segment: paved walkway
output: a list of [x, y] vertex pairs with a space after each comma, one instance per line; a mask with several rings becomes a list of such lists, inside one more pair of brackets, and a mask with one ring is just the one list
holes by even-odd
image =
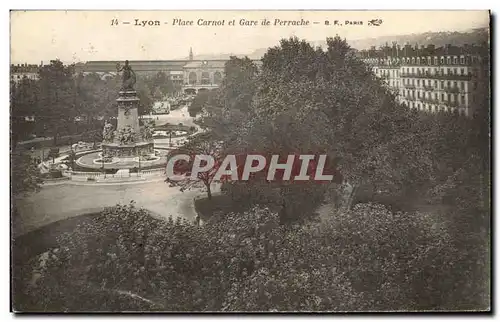
[[48, 224], [67, 218], [99, 211], [106, 207], [118, 204], [127, 204], [132, 200], [136, 201], [136, 207], [142, 207], [150, 211], [155, 216], [164, 218], [180, 216], [192, 221], [196, 215], [194, 208], [193, 197], [204, 194], [199, 190], [180, 192], [179, 187], [171, 187], [162, 180], [141, 183], [125, 184], [127, 183], [113, 184], [70, 183], [46, 185], [37, 193], [16, 201], [19, 214], [14, 220], [13, 235], [17, 236]]
[[152, 118], [151, 119], [155, 120], [156, 126], [162, 125], [163, 124], [168, 123], [176, 125], [180, 123], [187, 126], [198, 126], [194, 122], [194, 118], [190, 117], [188, 110], [188, 106], [185, 105], [177, 109], [173, 110], [168, 114], [154, 115], [150, 116], [145, 114], [142, 119]]

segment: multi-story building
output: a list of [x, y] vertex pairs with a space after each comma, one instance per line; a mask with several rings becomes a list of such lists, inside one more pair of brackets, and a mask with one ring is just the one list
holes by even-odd
[[[129, 62], [136, 74], [152, 76], [160, 72], [164, 72], [171, 80], [175, 84], [181, 86], [183, 93], [194, 94], [201, 90], [206, 90], [219, 87], [224, 74], [224, 66], [228, 59], [195, 60], [191, 48], [189, 54], [189, 59], [185, 60], [162, 60], [148, 61], [130, 60]], [[115, 77], [116, 73], [117, 65], [124, 62], [112, 61], [90, 61], [85, 63], [79, 63], [75, 65], [76, 73], [96, 73], [101, 75], [101, 77]], [[261, 65], [261, 60], [253, 60], [257, 67]]]
[[184, 80], [183, 91], [189, 94], [195, 94], [197, 91], [218, 88], [222, 81], [222, 76], [224, 73], [224, 69], [225, 61], [192, 61], [183, 66], [184, 76]]
[[437, 48], [433, 45], [413, 47], [407, 44], [402, 48], [395, 43], [391, 47], [387, 45], [377, 50], [373, 47], [369, 50], [359, 51], [361, 58], [372, 67], [374, 73], [385, 81], [388, 86], [393, 89], [399, 102], [411, 108], [431, 112], [455, 112], [467, 116], [472, 115], [472, 110], [476, 99], [475, 94], [477, 87], [478, 67], [481, 57], [480, 53], [483, 47], [466, 45], [462, 47], [448, 45]]
[[19, 64], [15, 65], [13, 63], [10, 67], [10, 79], [17, 84], [18, 83], [24, 78], [32, 79], [33, 80], [37, 80], [39, 77], [39, 70], [41, 66], [40, 64], [40, 66], [33, 64]]

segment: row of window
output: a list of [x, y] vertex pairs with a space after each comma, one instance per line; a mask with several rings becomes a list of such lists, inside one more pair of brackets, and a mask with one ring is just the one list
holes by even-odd
[[[465, 81], [440, 81], [439, 84], [437, 80], [403, 79], [402, 81], [404, 86], [413, 86], [417, 88], [425, 87], [429, 87], [433, 89], [440, 90], [444, 90], [452, 88], [457, 89], [461, 91], [466, 91]], [[399, 88], [399, 81], [393, 80], [389, 80], [388, 83], [389, 87]], [[477, 89], [477, 83], [473, 82], [473, 90]]]
[[[201, 75], [200, 83], [206, 85], [211, 84], [210, 76], [209, 72], [202, 72]], [[188, 76], [188, 83], [193, 85], [198, 83], [198, 77], [196, 73], [194, 72], [190, 72]], [[213, 75], [213, 83], [216, 84], [220, 84], [222, 81], [222, 75], [220, 72], [216, 71]]]
[[429, 65], [460, 65], [465, 65], [471, 63], [476, 63], [480, 60], [477, 56], [473, 56], [467, 57], [463, 56], [457, 57], [459, 56], [446, 56], [448, 57], [443, 56], [439, 57], [435, 56], [434, 57], [428, 56], [422, 57], [403, 57], [401, 60], [399, 57], [391, 59], [390, 58], [384, 59], [378, 59], [373, 60], [367, 59], [366, 61], [370, 62], [375, 62], [388, 65], [400, 63], [406, 64]]
[[380, 70], [376, 70], [376, 74], [382, 76], [389, 76], [390, 78], [394, 78], [398, 76], [399, 75], [399, 71], [397, 70], [386, 70], [382, 69]]
[[[442, 75], [461, 75], [463, 76], [467, 74], [465, 68], [460, 68], [460, 70], [457, 68], [440, 68], [442, 69], [434, 68], [425, 68], [403, 67], [401, 71], [402, 74], [406, 73], [409, 74], [416, 74], [414, 73], [421, 74], [436, 75], [439, 73]], [[392, 70], [378, 69], [375, 74], [382, 76], [397, 77], [400, 75], [399, 70]], [[469, 73], [470, 75], [470, 70]]]
[[461, 114], [466, 114], [465, 110], [461, 109], [458, 109], [445, 106], [433, 106], [429, 104], [425, 104], [412, 102], [409, 102], [408, 106], [411, 108], [415, 108], [421, 110], [432, 112], [457, 112]]
[[[422, 99], [438, 100], [440, 94], [436, 93], [430, 92], [425, 92], [410, 90], [403, 90], [403, 97]], [[441, 93], [441, 102], [458, 102], [458, 104], [466, 104], [466, 98], [464, 94], [460, 95], [453, 93]]]
[[[434, 65], [438, 65], [438, 61], [440, 64], [445, 64], [449, 65], [453, 64], [455, 65], [459, 64], [463, 65], [467, 63], [466, 62], [465, 56], [461, 56], [460, 58], [456, 56], [451, 57], [449, 56], [446, 57], [442, 56], [438, 58], [438, 57], [415, 57], [403, 59], [403, 62], [410, 63]], [[476, 62], [477, 61], [477, 57], [473, 56], [471, 58], [472, 62]]]
[[15, 80], [19, 80], [25, 77], [27, 77], [29, 79], [37, 79], [37, 75], [22, 75], [16, 74], [18, 75], [11, 75], [11, 79]]
[[465, 81], [453, 81], [453, 82], [449, 80], [447, 81], [440, 81], [440, 87], [438, 88], [438, 81], [436, 80], [428, 80], [422, 79], [424, 80], [416, 79], [403, 79], [403, 85], [415, 85], [418, 87], [422, 85], [423, 86], [434, 87], [432, 88], [439, 89], [443, 90], [446, 88], [460, 88], [460, 90], [465, 90]]
[[[437, 68], [417, 68], [411, 67], [413, 68], [406, 67], [408, 68], [403, 68], [403, 73], [415, 73], [415, 72], [419, 73], [423, 73], [432, 74], [432, 71], [435, 76], [439, 71], [442, 75], [458, 75], [458, 68], [441, 68], [440, 70]], [[460, 68], [460, 75], [465, 75], [465, 68]], [[446, 70], [446, 74], [445, 73]]]

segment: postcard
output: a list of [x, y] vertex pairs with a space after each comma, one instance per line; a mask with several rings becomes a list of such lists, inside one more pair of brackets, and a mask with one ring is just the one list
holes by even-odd
[[491, 312], [491, 238], [490, 11], [479, 11], [55, 11], [11, 11], [10, 102], [12, 312], [167, 312], [313, 312], [336, 313], [377, 312]]

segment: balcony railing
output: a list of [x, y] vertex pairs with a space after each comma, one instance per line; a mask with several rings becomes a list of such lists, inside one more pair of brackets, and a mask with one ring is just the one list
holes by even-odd
[[433, 91], [434, 89], [434, 87], [430, 85], [423, 85], [423, 88], [428, 91]]
[[419, 78], [432, 78], [432, 74], [427, 72], [415, 72], [413, 73], [400, 73], [401, 77]]
[[457, 80], [465, 80], [467, 81], [471, 79], [472, 78], [472, 74], [452, 74], [438, 73], [432, 76], [432, 78], [438, 79]]
[[406, 84], [403, 86], [409, 89], [414, 89], [417, 87], [413, 84]]
[[440, 104], [440, 101], [438, 99], [426, 98], [422, 98], [421, 101], [429, 104], [438, 104], [436, 105]]
[[408, 72], [404, 73], [400, 73], [400, 77], [419, 78], [444, 79], [457, 80], [469, 80], [472, 78], [472, 74], [447, 74], [439, 72], [435, 73], [427, 72], [428, 71], [424, 72], [409, 73]]
[[457, 87], [455, 86], [449, 86], [451, 87], [446, 87], [443, 89], [447, 92], [454, 93], [459, 93], [460, 91], [461, 90]]

